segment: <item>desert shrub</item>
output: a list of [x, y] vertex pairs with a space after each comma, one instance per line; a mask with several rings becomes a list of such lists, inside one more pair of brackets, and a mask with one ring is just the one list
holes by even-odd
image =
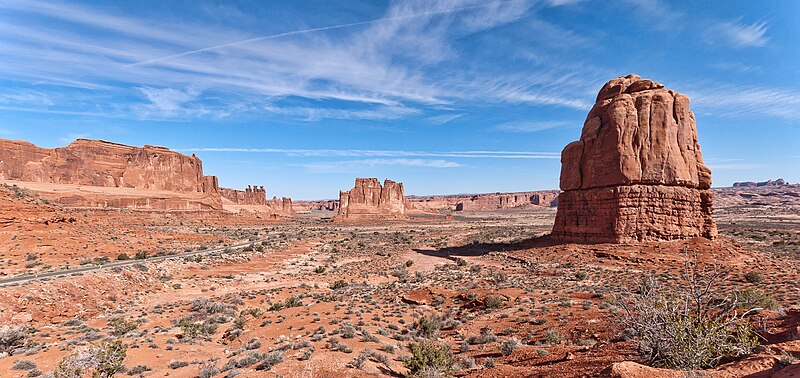
[[558, 332], [553, 330], [548, 330], [545, 334], [545, 342], [548, 344], [552, 345], [556, 345], [560, 344], [563, 340], [563, 336]]
[[109, 323], [113, 329], [111, 334], [117, 337], [121, 337], [130, 332], [134, 330], [138, 327], [137, 323], [130, 321], [125, 320], [127, 319], [121, 318], [113, 318]]
[[125, 253], [120, 253], [117, 257], [116, 259], [119, 261], [121, 261], [130, 260], [130, 256]]
[[429, 341], [424, 341], [417, 343], [413, 343], [409, 345], [411, 356], [405, 356], [401, 359], [408, 370], [407, 377], [444, 377], [452, 375], [456, 361], [452, 354], [448, 345], [444, 345]]
[[330, 285], [331, 290], [335, 290], [349, 286], [348, 285], [348, 283], [346, 281], [342, 280], [338, 280], [336, 281]]
[[439, 334], [439, 332], [443, 325], [442, 319], [437, 316], [433, 315], [429, 317], [425, 316], [420, 317], [414, 324], [413, 327], [416, 331], [416, 334], [421, 337], [430, 338], [436, 338]]
[[188, 362], [184, 361], [171, 361], [170, 363], [169, 361], [168, 367], [171, 369], [177, 369], [188, 366], [189, 364]]
[[137, 365], [137, 366], [130, 368], [127, 372], [128, 375], [133, 376], [137, 375], [141, 375], [144, 373], [152, 370], [151, 368], [145, 365]]
[[674, 290], [665, 289], [660, 283], [651, 277], [644, 277], [633, 295], [619, 303], [623, 310], [620, 315], [621, 324], [633, 338], [637, 340], [640, 353], [653, 365], [684, 370], [702, 369], [717, 365], [722, 358], [748, 355], [757, 343], [757, 337], [746, 316], [750, 311], [740, 314], [735, 310], [740, 304], [738, 299], [741, 295], [724, 296], [717, 292], [715, 285], [726, 276], [718, 267], [701, 264], [694, 255], [686, 261], [681, 281]]
[[490, 309], [494, 309], [502, 307], [504, 302], [503, 298], [500, 296], [490, 296], [486, 298], [485, 303], [487, 308]]
[[17, 327], [3, 326], [0, 330], [0, 353], [12, 354], [14, 349], [22, 345], [27, 337], [27, 332], [26, 328], [21, 326]]
[[518, 348], [520, 344], [518, 340], [517, 339], [512, 337], [502, 342], [500, 345], [501, 354], [504, 356], [507, 356], [513, 353], [513, 351], [517, 349]]
[[282, 351], [277, 350], [267, 354], [262, 360], [260, 364], [256, 368], [256, 370], [269, 370], [275, 365], [283, 361], [284, 356]]
[[35, 362], [28, 360], [18, 359], [20, 360], [16, 360], [12, 366], [13, 371], [14, 370], [30, 370], [34, 369], [38, 366]]
[[63, 358], [59, 363], [53, 374], [54, 378], [80, 378], [85, 376], [90, 373], [93, 378], [110, 378], [123, 369], [123, 361], [126, 355], [126, 346], [120, 341], [114, 341], [91, 345], [79, 350]]
[[762, 290], [751, 288], [747, 288], [734, 293], [736, 299], [738, 303], [739, 308], [743, 308], [748, 310], [753, 309], [774, 309], [778, 307], [777, 301]]
[[762, 281], [763, 279], [763, 275], [759, 272], [752, 271], [744, 274], [744, 277], [747, 282], [754, 283], [758, 283]]
[[201, 322], [195, 322], [188, 318], [183, 318], [178, 321], [177, 326], [181, 328], [183, 337], [191, 339], [213, 335], [216, 331], [217, 325], [207, 321]]

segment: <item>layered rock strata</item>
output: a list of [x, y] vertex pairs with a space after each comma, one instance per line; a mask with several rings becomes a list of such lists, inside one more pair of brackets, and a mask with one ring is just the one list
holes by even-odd
[[[170, 209], [191, 210], [222, 209], [222, 204], [217, 177], [204, 175], [201, 160], [195, 156], [187, 156], [162, 147], [148, 145], [137, 147], [97, 140], [79, 139], [65, 147], [51, 149], [38, 147], [25, 141], [0, 140], [0, 180], [9, 180], [37, 184], [33, 186], [48, 192], [48, 197], [64, 204], [79, 206], [101, 206], [166, 210]], [[111, 190], [103, 190], [98, 188], [115, 188], [126, 189], [115, 197]], [[44, 184], [52, 184], [53, 188], [49, 188]], [[168, 193], [180, 193], [174, 196]]]
[[557, 215], [552, 235], [561, 240], [579, 242], [613, 242], [658, 241], [690, 238], [699, 236], [713, 238], [718, 233], [712, 215], [711, 171], [703, 162], [699, 144], [694, 114], [690, 110], [688, 97], [665, 88], [660, 84], [633, 74], [611, 80], [603, 86], [584, 124], [580, 140], [569, 144], [562, 150], [560, 187], [563, 191], [559, 197]]
[[403, 184], [386, 179], [382, 187], [377, 178], [356, 178], [355, 187], [348, 191], [340, 191], [339, 208], [335, 220], [396, 219], [402, 219], [406, 217], [406, 207]]
[[221, 188], [220, 193], [222, 197], [236, 204], [249, 205], [267, 205], [267, 200], [266, 191], [264, 186], [249, 186], [244, 190], [239, 190], [227, 188]]

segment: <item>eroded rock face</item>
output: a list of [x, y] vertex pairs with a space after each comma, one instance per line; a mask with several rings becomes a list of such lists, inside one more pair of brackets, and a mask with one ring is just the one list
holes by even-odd
[[118, 187], [170, 191], [207, 193], [220, 191], [216, 178], [203, 176], [202, 161], [195, 156], [187, 156], [163, 147], [147, 145], [143, 147], [136, 147], [98, 140], [79, 139], [65, 147], [52, 149], [42, 148], [24, 141], [0, 140], [0, 179], [65, 184], [75, 184], [108, 187]]
[[711, 217], [713, 194], [708, 190], [711, 185], [711, 170], [704, 164], [698, 140], [695, 118], [689, 107], [689, 100], [686, 96], [664, 88], [661, 84], [632, 75], [614, 79], [605, 84], [598, 95], [597, 101], [585, 121], [580, 140], [567, 145], [562, 152], [561, 188], [564, 192], [559, 196], [557, 216], [553, 231], [554, 236], [563, 240], [581, 242], [620, 242], [673, 240], [700, 236], [712, 238], [716, 235], [716, 227]]
[[377, 178], [356, 178], [355, 187], [348, 191], [340, 191], [339, 207], [336, 220], [387, 219], [401, 219], [405, 218], [406, 207], [403, 184], [386, 179], [382, 187]]
[[406, 199], [407, 204], [414, 209], [426, 211], [436, 210], [463, 211], [483, 211], [509, 209], [525, 209], [539, 206], [546, 207], [555, 207], [559, 191], [555, 190], [541, 191], [504, 193], [464, 194], [452, 195], [414, 196]]
[[267, 203], [266, 191], [264, 186], [249, 186], [244, 190], [239, 190], [227, 188], [221, 188], [220, 191], [222, 197], [236, 204], [249, 205], [266, 205]]
[[[195, 156], [187, 156], [162, 147], [148, 145], [137, 147], [97, 140], [79, 139], [65, 147], [51, 149], [38, 147], [28, 142], [0, 139], [0, 180], [11, 180], [35, 183], [44, 183], [64, 185], [82, 185], [96, 187], [134, 189], [154, 192], [152, 196], [142, 192], [125, 192], [116, 197], [95, 191], [91, 194], [77, 193], [56, 200], [65, 204], [79, 206], [99, 206], [167, 210], [172, 209], [191, 210], [222, 209], [218, 181], [215, 176], [204, 176], [201, 160]], [[164, 192], [182, 193], [174, 198]]]

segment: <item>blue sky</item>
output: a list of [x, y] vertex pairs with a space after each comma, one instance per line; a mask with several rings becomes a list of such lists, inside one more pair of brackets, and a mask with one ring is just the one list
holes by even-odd
[[633, 72], [690, 96], [697, 119], [702, 149], [717, 186], [729, 186], [732, 182], [782, 177], [796, 183], [800, 178], [800, 1], [571, 1], [373, 1], [177, 1], [64, 2], [0, 0], [0, 137], [27, 140], [46, 147], [61, 146], [80, 136], [137, 145], [160, 145], [201, 156], [207, 174], [218, 175], [223, 186], [241, 188], [249, 184], [266, 185], [269, 194], [303, 199], [336, 198], [339, 189], [351, 188], [355, 176], [389, 178], [404, 182], [409, 195], [557, 189], [562, 147], [579, 137], [582, 123], [604, 81]]

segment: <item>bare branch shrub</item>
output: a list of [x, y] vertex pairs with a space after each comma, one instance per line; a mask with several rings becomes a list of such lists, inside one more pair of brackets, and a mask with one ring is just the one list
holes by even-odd
[[757, 336], [748, 319], [749, 314], [762, 309], [755, 308], [739, 313], [740, 303], [737, 292], [723, 296], [715, 286], [728, 275], [718, 265], [701, 263], [695, 253], [687, 258], [680, 281], [675, 289], [666, 288], [651, 276], [644, 276], [634, 293], [618, 301], [622, 311], [618, 318], [627, 333], [637, 340], [640, 353], [653, 365], [682, 370], [702, 369], [718, 365], [723, 358], [748, 355], [757, 344]]

